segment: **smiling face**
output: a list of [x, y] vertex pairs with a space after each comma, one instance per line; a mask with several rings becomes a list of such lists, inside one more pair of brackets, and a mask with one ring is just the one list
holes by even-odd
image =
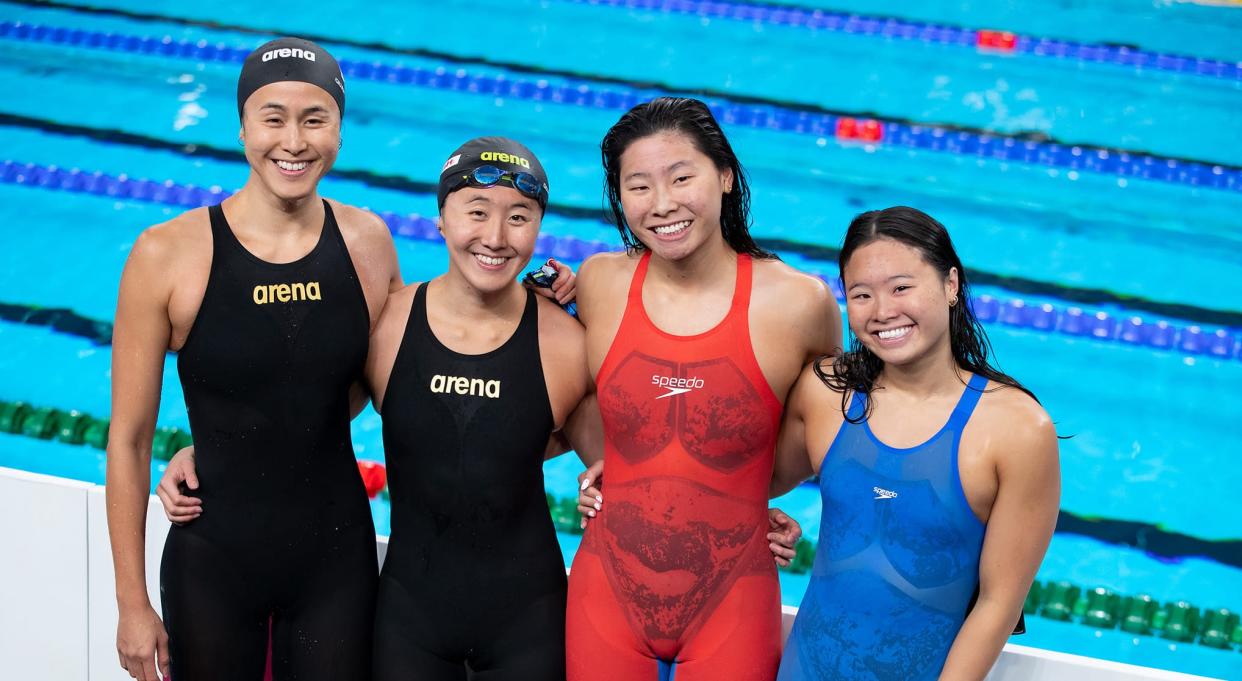
[[440, 230], [445, 239], [450, 258], [450, 274], [462, 277], [472, 288], [483, 293], [495, 293], [513, 284], [529, 262], [533, 254], [542, 216], [537, 202], [508, 186], [498, 185], [485, 188], [468, 186], [448, 195], [441, 211]]
[[336, 101], [324, 90], [310, 83], [287, 81], [267, 85], [255, 91], [244, 103], [242, 134], [247, 159], [252, 169], [252, 180], [256, 180], [276, 197], [288, 201], [302, 199], [313, 195], [320, 179], [329, 171], [336, 160], [340, 143], [340, 117]]
[[909, 364], [940, 353], [951, 355], [949, 330], [950, 302], [956, 300], [958, 289], [958, 272], [953, 267], [946, 278], [925, 260], [917, 249], [892, 239], [880, 238], [858, 248], [851, 256], [843, 272], [849, 326], [861, 343], [887, 364], [898, 365]]
[[723, 194], [731, 191], [733, 179], [732, 170], [721, 170], [683, 134], [667, 131], [640, 138], [631, 143], [620, 157], [620, 197], [626, 221], [637, 239], [656, 256], [673, 261], [684, 259], [712, 239], [721, 239], [721, 207]]

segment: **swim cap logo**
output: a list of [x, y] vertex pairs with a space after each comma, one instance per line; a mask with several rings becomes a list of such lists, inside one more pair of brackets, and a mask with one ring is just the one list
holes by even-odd
[[461, 395], [481, 396], [495, 399], [500, 397], [501, 382], [497, 380], [486, 380], [478, 378], [469, 378], [454, 376], [434, 375], [430, 382], [430, 389], [433, 393], [446, 394], [454, 393]]
[[457, 165], [461, 158], [461, 154], [456, 154], [448, 159], [445, 163], [442, 168], [441, 173], [443, 173], [453, 166]]
[[318, 281], [305, 283], [256, 285], [253, 290], [253, 300], [256, 305], [281, 302], [293, 302], [306, 300], [317, 301], [322, 299]]
[[298, 48], [280, 48], [266, 51], [262, 56], [262, 62], [267, 62], [277, 58], [298, 57], [312, 62], [316, 62], [316, 56], [313, 51], [305, 50]]
[[480, 160], [485, 161], [496, 161], [504, 163], [508, 163], [522, 166], [529, 169], [531, 165], [527, 159], [519, 156], [501, 152], [483, 152], [480, 156]]

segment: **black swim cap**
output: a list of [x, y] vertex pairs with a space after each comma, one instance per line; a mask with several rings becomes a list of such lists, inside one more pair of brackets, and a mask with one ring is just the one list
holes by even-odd
[[[504, 172], [531, 174], [541, 190], [537, 198], [541, 209], [546, 209], [548, 198], [548, 183], [547, 176], [540, 162], [528, 148], [519, 142], [505, 137], [492, 136], [472, 139], [453, 152], [443, 165], [438, 186], [438, 204], [442, 209], [448, 195], [468, 183], [468, 178], [473, 171], [484, 166], [493, 166]], [[505, 182], [516, 189], [523, 190], [511, 182]]]
[[261, 46], [248, 55], [244, 62], [238, 82], [237, 95], [238, 113], [241, 118], [244, 103], [254, 92], [266, 85], [278, 82], [293, 81], [305, 82], [318, 86], [332, 96], [338, 105], [342, 119], [344, 112], [344, 79], [338, 63], [325, 49], [310, 41], [292, 37], [286, 37], [273, 40]]

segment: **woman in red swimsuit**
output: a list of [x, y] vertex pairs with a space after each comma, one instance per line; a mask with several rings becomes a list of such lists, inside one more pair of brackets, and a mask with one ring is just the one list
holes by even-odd
[[786, 266], [756, 244], [749, 233], [749, 192], [742, 168], [714, 117], [700, 100], [661, 97], [633, 108], [607, 133], [602, 144], [607, 194], [627, 251], [596, 256], [584, 263], [579, 278], [579, 314], [587, 329], [588, 356], [603, 422], [609, 501], [589, 528], [571, 569], [567, 621], [567, 668], [569, 681], [593, 679], [656, 680], [676, 669], [677, 681], [716, 680], [771, 681], [779, 664], [780, 603], [777, 576], [769, 551], [767, 503], [783, 402], [805, 362], [838, 349], [841, 337], [839, 309], [824, 282]]

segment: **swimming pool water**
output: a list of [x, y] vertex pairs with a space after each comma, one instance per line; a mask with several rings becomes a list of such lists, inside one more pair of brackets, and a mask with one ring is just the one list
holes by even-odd
[[[531, 67], [568, 70], [587, 78], [656, 81], [676, 90], [695, 90], [1007, 132], [1036, 131], [1064, 140], [1230, 163], [1242, 163], [1242, 89], [1237, 82], [888, 40], [554, 0], [423, 4], [418, 9], [360, 11], [345, 4], [292, 12], [281, 3], [165, 6], [156, 13], [239, 26], [327, 32], [341, 40], [384, 43], [389, 48], [332, 47], [343, 58], [530, 77]], [[756, 235], [802, 244], [836, 246], [849, 217], [864, 209], [902, 203], [919, 206], [948, 224], [968, 268], [1030, 280], [1067, 292], [1100, 289], [1121, 297], [1112, 310], [1125, 315], [1125, 297], [1242, 313], [1242, 292], [1227, 284], [1242, 275], [1242, 235], [1236, 228], [1242, 193], [884, 146], [866, 147], [810, 135], [731, 126], [730, 137], [752, 176]], [[1239, 484], [1237, 409], [1226, 397], [1242, 384], [1242, 362], [988, 325], [1001, 367], [1034, 389], [1069, 440], [1062, 441], [1063, 509], [1076, 515], [1134, 521], [1208, 540], [1237, 539], [1241, 534], [1231, 498]], [[247, 175], [235, 142], [235, 66], [0, 40], [0, 76], [10, 93], [0, 104], [1, 159], [236, 189]], [[601, 209], [597, 143], [620, 112], [358, 80], [349, 83], [351, 107], [338, 169], [373, 172], [371, 180], [328, 178], [321, 187], [326, 196], [380, 210], [434, 215], [434, 198], [413, 188], [434, 182], [444, 154], [472, 135], [507, 133], [537, 150], [551, 177], [553, 202], [579, 212], [548, 214], [546, 232], [617, 243], [615, 231], [588, 212]], [[111, 320], [121, 265], [140, 229], [176, 214], [167, 206], [0, 184], [0, 216], [6, 247], [0, 250], [0, 302], [66, 307], [94, 319]], [[1012, 1], [988, 6], [842, 3], [833, 8], [1094, 41], [1130, 40], [1144, 48], [1234, 59], [1237, 13], [1183, 6], [1135, 9], [1116, 0], [1079, 7], [1043, 1], [1022, 13]], [[1038, 576], [1215, 607], [1241, 608], [1242, 570], [1195, 556], [1169, 559], [1071, 534], [1057, 534]], [[0, 322], [0, 399], [108, 414], [110, 349], [43, 329]], [[1237, 654], [1184, 645], [1032, 619], [1022, 643], [1218, 676], [1232, 676]], [[239, 30], [0, 2], [0, 19], [254, 46], [265, 38]], [[0, 435], [0, 465], [103, 483], [103, 456], [94, 450]], [[436, 243], [396, 240], [405, 281], [424, 280], [444, 270], [444, 253]], [[188, 426], [172, 356], [167, 361], [159, 424]], [[354, 422], [355, 449], [360, 458], [383, 460], [378, 417], [369, 409]], [[776, 501], [816, 535], [819, 512], [817, 491], [805, 486]], [[546, 464], [548, 491], [572, 497], [579, 465], [570, 455]], [[425, 29], [482, 12], [508, 30], [483, 36]], [[797, 604], [806, 576], [782, 575], [785, 602]], [[800, 265], [832, 275], [834, 264], [788, 253]], [[95, 5], [150, 12], [147, 2], [109, 2]], [[378, 530], [387, 532], [387, 508], [374, 502]], [[567, 562], [578, 540], [561, 535]]]
[[[1242, 293], [1213, 286], [1217, 281], [1242, 274], [1242, 239], [1231, 221], [1242, 206], [1242, 192], [1176, 186], [1144, 180], [1058, 170], [882, 146], [870, 149], [807, 135], [740, 128], [732, 133], [733, 143], [745, 160], [755, 194], [756, 235], [823, 244], [862, 207], [900, 203], [923, 206], [951, 227], [963, 256], [991, 273], [1169, 302], [1192, 302], [1217, 311], [1242, 309]], [[497, 100], [478, 95], [362, 81], [349, 87], [360, 99], [344, 132], [346, 148], [337, 166], [433, 183], [438, 163], [410, 163], [434, 150], [455, 148], [464, 137], [486, 131], [523, 137], [541, 156], [552, 177], [554, 203], [598, 210], [601, 180], [595, 144], [618, 113], [574, 106]], [[132, 133], [164, 141], [228, 149], [236, 133], [233, 68], [174, 59], [76, 50], [93, 58], [88, 69], [49, 66], [64, 50], [18, 44], [2, 67], [14, 95], [0, 106], [0, 113], [108, 132]], [[139, 117], [118, 118], [97, 104], [103, 92], [126, 109], [149, 113]], [[39, 96], [53, 90], [62, 106], [48, 113]], [[1182, 255], [1211, 266], [1184, 269]], [[145, 167], [144, 173], [160, 180], [160, 164]], [[353, 154], [370, 149], [384, 149], [383, 154]]]

